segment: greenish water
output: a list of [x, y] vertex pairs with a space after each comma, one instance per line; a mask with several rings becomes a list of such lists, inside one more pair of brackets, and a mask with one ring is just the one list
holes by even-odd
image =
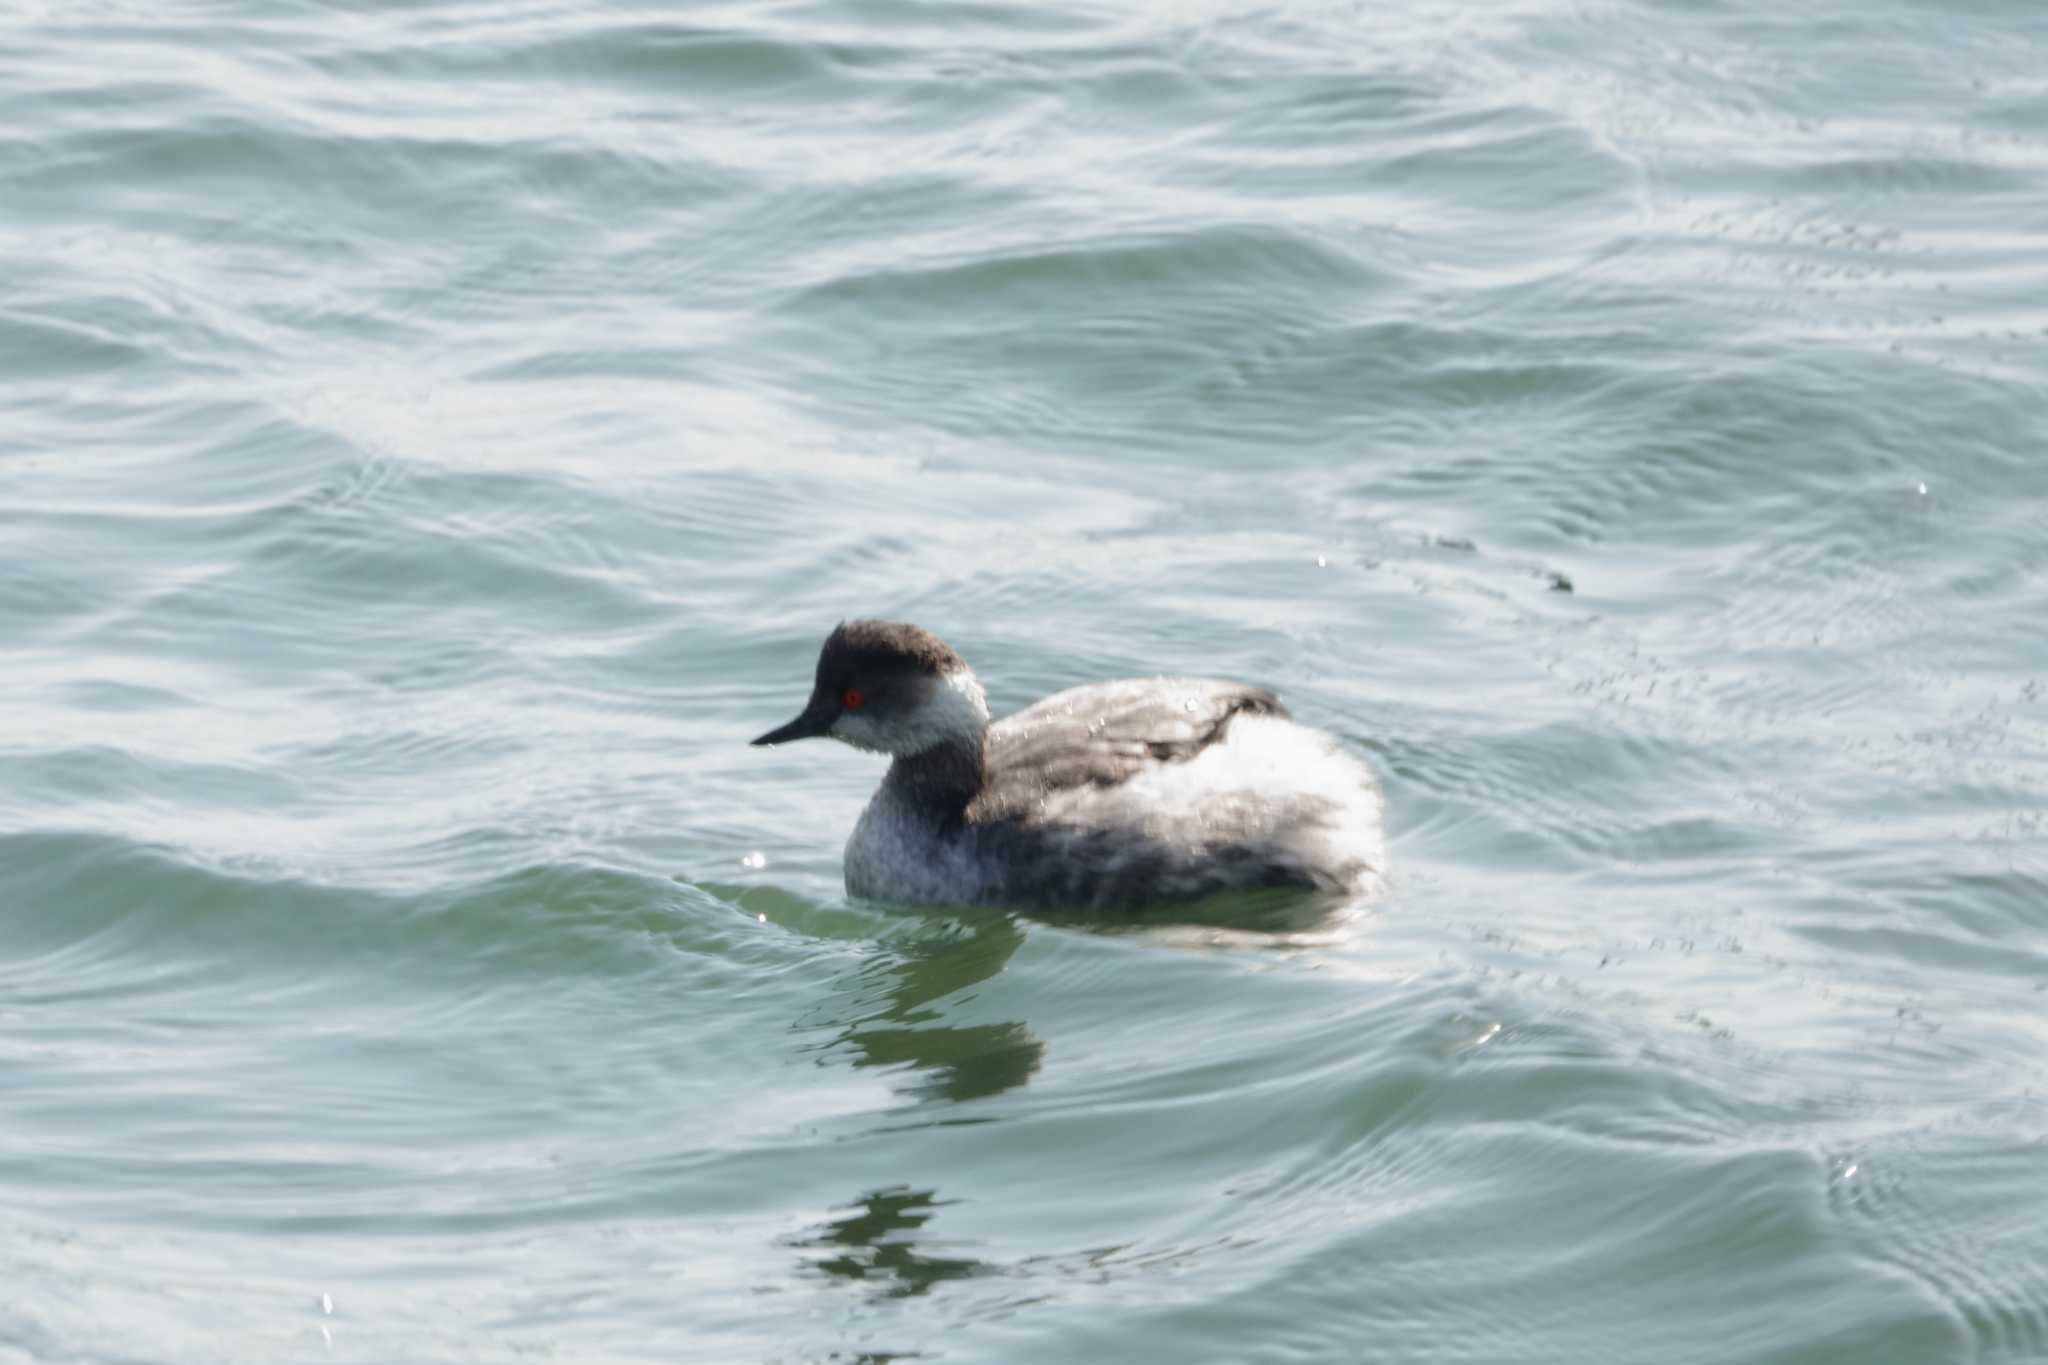
[[[2048, 1340], [2048, 22], [2030, 2], [1024, 5], [15, 5], [0, 24], [0, 1360], [735, 1360], [2043, 1363]], [[907, 910], [845, 897], [838, 850], [879, 771], [849, 750], [744, 744], [795, 710], [824, 630], [855, 613], [917, 619], [961, 648], [1006, 711], [1066, 684], [1158, 670], [1267, 683], [1383, 773], [1392, 821], [1392, 894], [1309, 921], [1265, 902], [1133, 923]]]

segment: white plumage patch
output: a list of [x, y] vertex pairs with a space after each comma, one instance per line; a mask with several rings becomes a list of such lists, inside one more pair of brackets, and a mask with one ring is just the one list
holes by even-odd
[[1151, 764], [1112, 788], [1083, 787], [1057, 794], [1045, 803], [1048, 821], [1084, 828], [1127, 828], [1194, 853], [1221, 843], [1263, 844], [1306, 869], [1342, 870], [1343, 878], [1377, 881], [1385, 862], [1382, 801], [1371, 771], [1328, 735], [1278, 716], [1240, 715], [1232, 719], [1221, 740], [1185, 762]]

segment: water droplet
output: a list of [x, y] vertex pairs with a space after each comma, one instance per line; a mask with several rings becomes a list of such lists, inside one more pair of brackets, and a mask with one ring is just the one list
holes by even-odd
[[323, 1313], [331, 1315], [333, 1312], [333, 1301], [330, 1295], [323, 1292], [320, 1296], [319, 1302]]
[[1316, 566], [1319, 568], [1327, 567], [1327, 557], [1321, 553], [1316, 556]]
[[1918, 483], [1917, 488], [1918, 494], [1922, 496], [1926, 496], [1928, 492], [1928, 485], [1923, 481]]
[[767, 860], [764, 854], [757, 850], [749, 852], [740, 859], [741, 863], [744, 867], [757, 870], [763, 868], [767, 865]]

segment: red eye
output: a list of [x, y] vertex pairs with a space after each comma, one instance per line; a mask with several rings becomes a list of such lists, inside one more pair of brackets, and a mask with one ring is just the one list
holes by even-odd
[[842, 693], [842, 705], [847, 710], [859, 710], [864, 704], [865, 699], [862, 692], [857, 689], [848, 688]]

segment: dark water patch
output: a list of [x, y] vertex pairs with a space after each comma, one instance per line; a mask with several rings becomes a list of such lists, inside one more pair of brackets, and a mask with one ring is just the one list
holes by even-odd
[[[5, 94], [0, 94], [0, 110], [21, 118], [24, 127], [31, 116], [46, 130], [43, 138], [54, 141], [62, 130], [74, 125], [88, 125], [112, 115], [139, 112], [160, 117], [175, 117], [207, 94], [184, 81], [161, 76], [125, 74], [108, 70], [56, 72], [44, 69], [39, 78], [9, 82]], [[27, 161], [44, 151], [47, 143], [21, 142], [8, 149]], [[0, 54], [0, 63], [12, 63], [21, 54], [11, 50]]]
[[477, 382], [515, 384], [527, 381], [557, 381], [596, 377], [666, 377], [674, 372], [680, 358], [675, 350], [659, 347], [632, 349], [613, 348], [572, 351], [554, 351], [496, 362], [471, 376]]
[[1295, 158], [1316, 159], [1348, 146], [1356, 156], [1383, 134], [1399, 134], [1424, 118], [1442, 116], [1448, 91], [1424, 72], [1389, 65], [1361, 70], [1348, 65], [1304, 80], [1299, 73], [1287, 89], [1271, 91], [1271, 99], [1243, 102], [1215, 141], [1237, 149], [1247, 162], [1262, 160], [1284, 166]]
[[1947, 923], [1937, 920], [1923, 926], [1871, 923], [1865, 914], [1851, 918], [1838, 910], [1829, 920], [1801, 925], [1800, 933], [1817, 943], [1853, 952], [1861, 960], [1889, 959], [1896, 974], [1918, 976], [1935, 968], [1993, 978], [2008, 978], [2022, 991], [2031, 991], [2038, 982], [2048, 978], [2048, 954], [2006, 944], [1978, 944], [1957, 935]]
[[705, 159], [679, 166], [672, 160], [634, 146], [621, 146], [565, 133], [548, 141], [536, 140], [514, 149], [506, 159], [518, 175], [524, 202], [534, 211], [552, 213], [566, 226], [589, 227], [585, 207], [592, 202], [608, 203], [617, 217], [606, 225], [610, 231], [633, 237], [650, 230], [659, 219], [649, 221], [642, 216], [680, 212], [694, 213], [738, 199], [758, 184], [745, 168]]
[[735, 225], [736, 232], [787, 234], [792, 245], [770, 268], [745, 249], [708, 253], [696, 233], [667, 236], [654, 245], [674, 272], [686, 270], [702, 287], [750, 312], [788, 294], [855, 284], [870, 271], [884, 279], [906, 259], [958, 251], [963, 242], [978, 242], [981, 228], [989, 222], [1032, 221], [1042, 212], [1028, 186], [976, 176], [970, 168], [908, 166], [851, 176], [829, 165], [756, 200]]
[[360, 905], [367, 897], [337, 890], [304, 888], [303, 908], [273, 918], [265, 911], [278, 903], [265, 893], [261, 879], [201, 870], [168, 848], [155, 848], [113, 835], [54, 833], [6, 834], [6, 886], [21, 909], [7, 918], [6, 938], [17, 954], [62, 954], [87, 955], [118, 974], [121, 962], [148, 963], [152, 944], [179, 956], [210, 941], [215, 948], [257, 947], [251, 927], [267, 927], [289, 943], [299, 935], [331, 932], [345, 917], [345, 906]]
[[219, 763], [185, 760], [103, 746], [42, 749], [30, 754], [0, 756], [0, 787], [8, 791], [0, 806], [18, 812], [73, 805], [130, 804], [141, 809], [156, 804], [234, 809], [252, 801], [273, 810], [303, 805], [306, 794], [302, 786], [284, 774]]
[[[1231, 227], [1208, 229], [1171, 242], [1112, 241], [916, 272], [894, 271], [826, 286], [783, 306], [791, 348], [837, 360], [854, 340], [834, 318], [849, 308], [863, 314], [864, 351], [855, 388], [840, 401], [859, 401], [878, 415], [912, 412], [920, 424], [985, 440], [989, 434], [1068, 454], [1077, 442], [1149, 457], [1234, 435], [1272, 437], [1275, 451], [1329, 446], [1328, 414], [1306, 429], [1280, 412], [1294, 386], [1313, 387], [1323, 374], [1298, 364], [1243, 403], [1230, 402], [1249, 382], [1306, 350], [1313, 357], [1330, 320], [1364, 307], [1386, 280], [1355, 257], [1312, 236]], [[1351, 354], [1339, 362], [1363, 370], [1367, 386], [1379, 357]], [[876, 364], [871, 339], [879, 328], [893, 339]], [[1174, 319], [1165, 331], [1144, 319], [1156, 315]], [[979, 375], [1015, 376], [993, 385]]]
[[[680, 896], [672, 882], [587, 866], [536, 867], [430, 895], [406, 895], [199, 865], [181, 853], [106, 835], [23, 833], [4, 836], [7, 887], [21, 910], [9, 918], [5, 935], [17, 954], [63, 954], [74, 978], [87, 963], [115, 979], [155, 961], [241, 964], [251, 971], [325, 976], [344, 965], [400, 974], [449, 972], [476, 982], [530, 973], [547, 978], [673, 968], [677, 953], [710, 962], [757, 940], [730, 911], [705, 917], [703, 904]], [[51, 978], [40, 989], [70, 990]], [[17, 974], [31, 957], [16, 956]]]
[[166, 687], [117, 678], [83, 678], [61, 684], [53, 689], [53, 698], [62, 704], [82, 710], [115, 713], [152, 712], [190, 708], [201, 704], [200, 698]]
[[946, 0], [878, 0], [853, 12], [833, 3], [800, 0], [780, 10], [777, 21], [806, 32], [848, 23], [864, 30], [924, 34], [945, 42], [958, 41], [962, 34], [971, 34], [1002, 45], [1027, 45], [1040, 40], [1064, 45], [1072, 35], [1095, 35], [1110, 21], [1107, 15], [1032, 4], [1004, 3], [1000, 0], [971, 0], [956, 4]]
[[1105, 294], [1136, 290], [1200, 291], [1208, 286], [1241, 289], [1256, 284], [1291, 290], [1359, 289], [1374, 282], [1370, 269], [1323, 243], [1268, 227], [1216, 227], [1173, 238], [1084, 243], [918, 270], [898, 270], [845, 279], [810, 291], [789, 306], [797, 311], [830, 312], [854, 307], [867, 314], [921, 314], [926, 322], [945, 322], [943, 315], [963, 305], [999, 309], [1008, 317], [1061, 313], [1083, 302], [1099, 304]]
[[[1787, 164], [1765, 163], [1723, 163], [1722, 173], [1752, 191], [1762, 182], [1782, 193], [1856, 195], [1878, 198], [1893, 196], [2022, 196], [2037, 187], [2038, 173], [2020, 166], [2002, 166], [1993, 161], [1927, 152], [1909, 156], [1852, 157]], [[1877, 208], [1866, 199], [1862, 201], [1865, 212]]]
[[829, 101], [839, 96], [830, 77], [839, 72], [888, 62], [886, 50], [765, 37], [741, 31], [692, 28], [680, 25], [638, 25], [574, 39], [575, 50], [535, 53], [544, 65], [582, 71], [634, 85], [649, 85], [685, 96], [714, 91], [723, 96], [744, 93], [757, 96], [770, 91], [812, 102]]
[[[2012, 866], [1999, 873], [1975, 873], [1953, 870], [1944, 875], [1932, 875], [1933, 868], [1921, 868], [1918, 874], [1901, 880], [1887, 877], [1891, 893], [1899, 902], [1934, 916], [1988, 942], [2006, 941], [2017, 950], [2022, 948], [2026, 935], [2048, 928], [2048, 867]], [[1982, 806], [1972, 792], [1972, 804]]]
[[0, 361], [11, 373], [49, 375], [72, 373], [104, 374], [110, 370], [135, 366], [149, 357], [145, 349], [88, 324], [35, 316], [11, 310], [0, 313]]
[[785, 98], [805, 103], [842, 97], [834, 82], [841, 73], [888, 60], [891, 50], [844, 42], [820, 41], [793, 31], [773, 36], [749, 27], [720, 27], [651, 21], [539, 26], [510, 14], [491, 30], [451, 43], [439, 29], [417, 25], [402, 43], [335, 43], [307, 64], [343, 82], [379, 81], [505, 83], [556, 91], [601, 89], [634, 96], [654, 94], [673, 100]]
[[[1960, 867], [1955, 852], [1936, 839], [1924, 852], [1901, 840], [1903, 847], [1867, 853], [1851, 866], [1836, 868], [1831, 879], [1842, 899], [1790, 921], [1796, 930], [1831, 943], [1866, 937], [1859, 954], [1889, 960], [1892, 971], [1910, 976], [1916, 968], [1957, 970], [2012, 987], [2030, 988], [2048, 977], [2048, 963], [2033, 945], [2048, 916], [2048, 871], [2017, 862], [1991, 870]], [[1826, 861], [1841, 863], [1843, 855], [1835, 854]]]
[[[16, 241], [0, 246], [0, 267], [18, 268], [36, 282], [17, 291], [14, 312], [0, 319], [0, 345], [8, 346], [26, 383], [23, 410], [45, 416], [72, 416], [89, 423], [105, 421], [114, 432], [133, 428], [143, 418], [160, 430], [175, 429], [176, 412], [222, 400], [220, 386], [232, 371], [231, 359], [246, 360], [258, 353], [245, 331], [229, 326], [199, 290], [180, 275], [177, 259], [155, 260], [150, 241], [88, 229], [60, 253], [71, 258], [52, 265], [49, 248], [23, 253]], [[123, 377], [118, 387], [101, 389], [92, 378]], [[67, 449], [78, 445], [76, 434], [66, 434]]]
[[25, 191], [54, 192], [92, 181], [119, 186], [117, 193], [128, 209], [146, 213], [172, 187], [254, 181], [317, 183], [319, 165], [326, 163], [328, 177], [350, 179], [333, 160], [334, 142], [297, 129], [226, 112], [203, 114], [190, 110], [178, 121], [145, 121], [129, 128], [100, 128], [74, 135], [64, 143], [62, 154], [16, 177]]
[[30, 568], [15, 566], [16, 571], [0, 576], [0, 607], [16, 635], [16, 648], [27, 646], [41, 635], [62, 630], [87, 615], [106, 606], [115, 591], [98, 571], [84, 564], [57, 565], [39, 563]]
[[[1498, 213], [1562, 216], [1605, 201], [1619, 208], [1632, 182], [1625, 165], [1611, 150], [1579, 128], [1555, 125], [1541, 112], [1509, 108], [1457, 114], [1411, 131], [1413, 150], [1398, 150], [1370, 171], [1375, 184], [1445, 193], [1453, 215], [1462, 216], [1483, 207]], [[1531, 174], [1531, 166], [1542, 164], [1543, 174]]]
[[1776, 830], [1760, 829], [1747, 821], [1702, 814], [1652, 821], [1639, 818], [1617, 828], [1585, 824], [1559, 836], [1562, 843], [1575, 849], [1588, 864], [1623, 872], [1655, 867], [1668, 872], [1680, 867], [1716, 868], [1782, 853], [1789, 846]]
[[[567, 156], [552, 141], [513, 128], [468, 137], [447, 132], [374, 137], [314, 116], [290, 116], [275, 110], [187, 111], [183, 117], [122, 129], [99, 128], [75, 134], [13, 178], [43, 213], [99, 221], [107, 212], [109, 194], [125, 232], [150, 231], [175, 241], [228, 238], [244, 246], [233, 263], [196, 256], [190, 263], [215, 279], [280, 296], [308, 282], [295, 272], [311, 255], [358, 278], [410, 274], [468, 258], [454, 236], [419, 237], [401, 229], [421, 213], [433, 213], [442, 231], [488, 242], [520, 241], [543, 233], [549, 203], [584, 186], [604, 197], [649, 204], [696, 203], [723, 191], [719, 176], [676, 182], [626, 150]], [[260, 217], [227, 217], [216, 206], [256, 186], [273, 207]], [[515, 197], [535, 216], [523, 227], [502, 225], [493, 206]], [[386, 311], [328, 297], [319, 306], [361, 311], [370, 326], [389, 326]], [[286, 322], [306, 322], [304, 300], [279, 315]], [[571, 161], [577, 174], [566, 178], [563, 163]]]

